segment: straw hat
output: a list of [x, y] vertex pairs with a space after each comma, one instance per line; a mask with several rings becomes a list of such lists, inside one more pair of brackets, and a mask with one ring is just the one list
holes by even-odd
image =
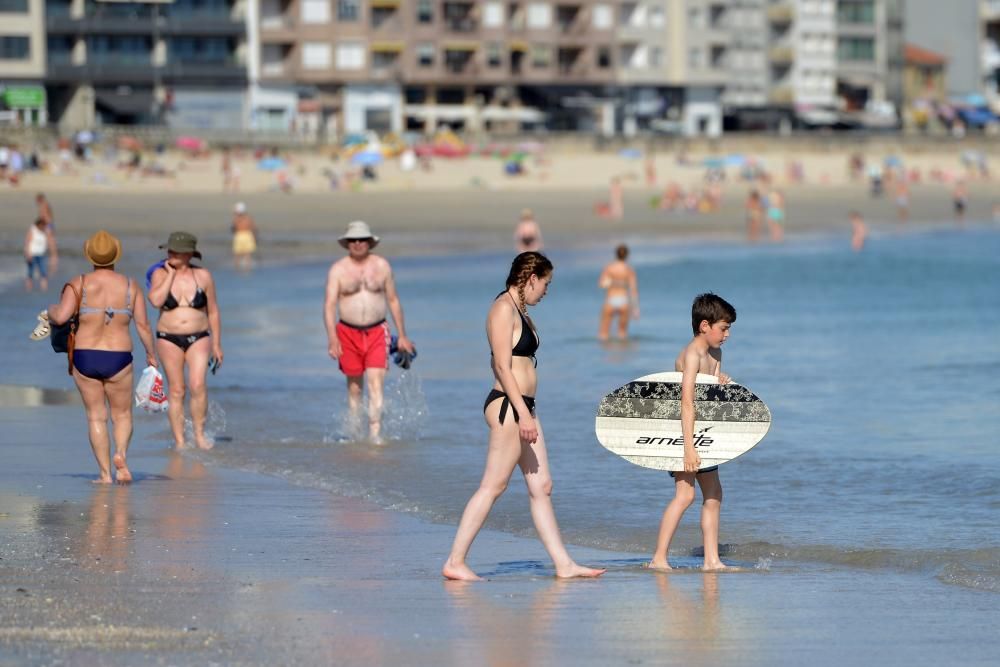
[[120, 257], [122, 252], [120, 240], [104, 230], [100, 230], [87, 240], [84, 244], [84, 255], [93, 266], [98, 267], [108, 267], [114, 265]]
[[338, 240], [342, 247], [347, 248], [350, 240], [359, 240], [364, 239], [369, 241], [370, 248], [374, 248], [379, 242], [380, 238], [374, 235], [367, 223], [357, 220], [349, 223], [346, 231]]
[[178, 231], [170, 234], [167, 243], [159, 245], [159, 249], [166, 249], [173, 252], [181, 254], [191, 254], [196, 258], [201, 259], [202, 255], [197, 249], [197, 237], [189, 232]]

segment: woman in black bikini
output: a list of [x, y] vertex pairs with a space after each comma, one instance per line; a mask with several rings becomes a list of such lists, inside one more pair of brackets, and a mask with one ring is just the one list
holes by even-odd
[[515, 258], [506, 282], [507, 289], [494, 301], [487, 318], [487, 332], [492, 354], [492, 366], [496, 380], [484, 406], [485, 418], [490, 430], [486, 467], [480, 486], [466, 506], [448, 559], [441, 573], [448, 579], [481, 580], [465, 563], [466, 555], [494, 503], [505, 490], [515, 466], [520, 466], [528, 488], [532, 515], [538, 534], [555, 565], [558, 577], [596, 577], [605, 571], [580, 566], [571, 559], [562, 542], [551, 501], [551, 480], [544, 437], [535, 416], [534, 396], [537, 383], [535, 352], [539, 346], [538, 335], [526, 313], [527, 306], [534, 306], [544, 297], [552, 276], [553, 267], [549, 260], [538, 252], [523, 252]]
[[213, 372], [222, 364], [221, 323], [212, 276], [207, 269], [190, 265], [191, 258], [201, 259], [196, 237], [186, 232], [173, 232], [166, 244], [159, 246], [167, 249], [168, 259], [151, 275], [150, 303], [160, 311], [156, 334], [157, 352], [165, 372], [169, 389], [169, 420], [177, 449], [185, 448], [184, 431], [185, 364], [188, 370], [187, 387], [190, 393], [190, 407], [196, 444], [200, 449], [212, 448], [204, 433], [207, 409], [206, 371], [211, 363]]

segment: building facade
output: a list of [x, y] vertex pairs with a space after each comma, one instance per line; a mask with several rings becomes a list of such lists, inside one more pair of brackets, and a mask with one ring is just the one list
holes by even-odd
[[6, 121], [27, 124], [45, 125], [48, 120], [43, 83], [45, 72], [44, 0], [0, 0], [0, 113]]
[[431, 130], [442, 125], [467, 129], [530, 128], [543, 125], [551, 129], [631, 133], [671, 114], [691, 132], [717, 133], [721, 127], [719, 94], [725, 81], [724, 57], [728, 39], [721, 20], [730, 0], [649, 0], [625, 2], [570, 0], [566, 2], [438, 0], [260, 0], [258, 11], [250, 11], [249, 43], [259, 45], [250, 65], [252, 120], [254, 127], [284, 128], [296, 131], [357, 132], [368, 130]]

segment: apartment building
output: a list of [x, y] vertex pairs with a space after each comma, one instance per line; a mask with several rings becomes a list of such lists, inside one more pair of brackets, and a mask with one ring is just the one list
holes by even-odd
[[45, 80], [49, 111], [54, 120], [67, 127], [91, 127], [98, 124], [162, 123], [183, 128], [239, 128], [243, 126], [246, 82], [244, 0], [174, 0], [170, 2], [79, 0], [45, 0]]
[[903, 0], [837, 0], [837, 94], [847, 111], [859, 111], [874, 103], [890, 102], [899, 110], [903, 104], [904, 30]]
[[0, 118], [10, 122], [43, 125], [47, 122], [44, 88], [42, 84], [45, 72], [45, 36], [43, 18], [44, 0], [0, 0]]
[[[249, 40], [252, 122], [255, 127], [336, 133], [376, 130], [430, 130], [443, 124], [467, 129], [528, 128], [543, 125], [551, 129], [612, 132], [642, 129], [671, 110], [678, 119], [691, 116], [705, 95], [692, 89], [702, 86], [716, 89], [707, 96], [718, 114], [726, 37], [720, 30], [688, 48], [689, 25], [717, 26], [728, 0], [561, 1], [381, 0], [260, 0], [259, 8], [250, 10]], [[702, 118], [688, 124], [712, 133], [718, 123]]]

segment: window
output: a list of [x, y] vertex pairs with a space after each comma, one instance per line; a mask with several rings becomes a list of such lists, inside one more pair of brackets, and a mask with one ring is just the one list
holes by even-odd
[[874, 61], [874, 38], [852, 37], [845, 37], [838, 40], [838, 59], [844, 61]]
[[0, 0], [0, 13], [28, 13], [28, 0]]
[[689, 68], [698, 69], [704, 66], [703, 53], [700, 48], [693, 48], [689, 50], [688, 59]]
[[417, 5], [417, 19], [418, 23], [423, 23], [425, 24], [433, 22], [433, 7], [432, 0], [418, 0]]
[[228, 61], [231, 50], [228, 39], [224, 38], [200, 37], [179, 37], [171, 39], [169, 44], [170, 54], [170, 60], [174, 62], [187, 63], [224, 63]]
[[303, 0], [301, 8], [301, 19], [303, 23], [310, 24], [315, 24], [328, 23], [330, 20], [330, 0]]
[[337, 0], [337, 17], [339, 21], [358, 21], [360, 14], [360, 0]]
[[662, 67], [664, 63], [663, 58], [663, 48], [656, 46], [654, 46], [649, 48], [649, 65], [654, 68], [658, 68]]
[[657, 5], [649, 8], [649, 25], [653, 28], [663, 28], [665, 25], [665, 16], [663, 7]]
[[364, 68], [366, 59], [365, 54], [365, 48], [363, 44], [355, 42], [340, 42], [336, 48], [336, 65], [337, 69], [346, 70], [358, 70]]
[[527, 24], [529, 28], [538, 29], [544, 29], [549, 27], [552, 23], [552, 7], [546, 3], [539, 3], [535, 2], [528, 5], [527, 18]]
[[326, 69], [330, 67], [331, 61], [331, 49], [330, 44], [314, 42], [306, 42], [302, 44], [301, 61], [303, 69]]
[[533, 45], [531, 53], [531, 58], [532, 66], [536, 68], [545, 68], [550, 66], [552, 58], [552, 50], [550, 46], [546, 45]]
[[425, 43], [416, 45], [417, 64], [421, 67], [431, 67], [434, 65], [435, 57], [435, 48], [433, 44]]
[[597, 67], [601, 69], [607, 69], [611, 67], [611, 49], [606, 46], [600, 46], [597, 51]]
[[613, 10], [609, 5], [603, 4], [598, 4], [593, 6], [592, 11], [592, 24], [595, 29], [610, 29], [613, 25]]
[[839, 2], [837, 8], [837, 18], [839, 23], [852, 24], [873, 24], [875, 16], [874, 13], [874, 4], [871, 0], [860, 2]]
[[502, 2], [486, 2], [483, 8], [483, 27], [501, 27], [504, 23], [504, 7]]
[[503, 54], [502, 45], [498, 43], [488, 43], [486, 51], [488, 66], [492, 68], [500, 67], [503, 63]]
[[30, 40], [28, 36], [0, 36], [0, 60], [26, 60], [30, 59]]

